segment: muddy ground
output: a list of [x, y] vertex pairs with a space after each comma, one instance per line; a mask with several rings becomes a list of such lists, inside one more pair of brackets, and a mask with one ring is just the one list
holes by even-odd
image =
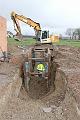
[[[0, 116], [0, 120], [80, 120], [80, 49], [78, 48], [63, 46], [54, 46], [54, 60], [57, 65], [58, 63], [58, 67], [56, 71], [55, 84], [55, 90], [48, 93], [39, 99], [33, 99], [28, 95], [23, 86], [22, 87], [19, 95], [18, 98], [16, 98], [10, 101], [6, 107], [6, 108], [1, 117]], [[23, 49], [15, 47], [9, 48], [9, 50], [13, 55], [19, 55], [23, 53], [24, 53]], [[32, 47], [31, 45], [30, 47]], [[27, 50], [25, 51], [27, 52]]]

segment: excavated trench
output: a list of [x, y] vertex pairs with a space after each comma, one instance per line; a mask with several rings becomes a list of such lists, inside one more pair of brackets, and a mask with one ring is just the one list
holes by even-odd
[[[54, 58], [51, 64], [50, 69], [50, 80], [48, 81], [45, 79], [40, 79], [34, 76], [33, 75], [28, 84], [29, 85], [29, 89], [28, 91], [27, 86], [24, 85], [24, 69], [23, 65], [27, 60], [27, 53], [29, 52], [31, 48], [29, 48], [29, 49], [26, 53], [26, 54], [22, 54], [18, 56], [17, 56], [11, 60], [14, 62], [15, 65], [15, 61], [20, 67], [20, 72], [19, 74], [22, 78], [22, 86], [20, 92], [21, 97], [19, 98], [26, 98], [24, 97], [28, 95], [30, 98], [35, 99], [41, 99], [45, 104], [45, 102], [49, 102], [54, 104], [58, 106], [59, 103], [63, 100], [64, 100], [66, 92], [66, 77], [62, 70], [59, 67], [58, 63], [55, 62], [55, 55], [54, 53]], [[24, 92], [23, 89], [24, 88], [26, 92], [25, 91], [26, 94], [25, 95], [21, 93], [23, 93]], [[55, 52], [54, 50], [53, 52]], [[27, 83], [27, 80], [26, 81]]]
[[[14, 73], [12, 74], [14, 76], [10, 77], [11, 75], [9, 77], [10, 79], [9, 79], [11, 84], [11, 80], [12, 80], [12, 84], [9, 85], [9, 88], [7, 94], [5, 94], [5, 96], [8, 95], [8, 99], [11, 98], [11, 101], [10, 100], [7, 102], [7, 104], [4, 105], [4, 109], [6, 110], [4, 112], [1, 112], [3, 114], [1, 116], [2, 119], [1, 120], [5, 119], [4, 120], [10, 119], [9, 120], [16, 120], [19, 119], [19, 120], [26, 120], [26, 119], [32, 120], [38, 118], [40, 120], [44, 119], [45, 120], [52, 120], [53, 118], [54, 120], [61, 119], [62, 120], [68, 119], [78, 120], [78, 117], [80, 119], [80, 111], [79, 111], [79, 108], [77, 102], [75, 100], [74, 96], [73, 96], [73, 93], [72, 90], [69, 88], [73, 86], [69, 86], [70, 84], [69, 84], [73, 80], [71, 79], [71, 81], [70, 81], [70, 77], [72, 78], [72, 76], [69, 75], [74, 75], [74, 74], [71, 68], [71, 73], [70, 73], [70, 67], [68, 72], [68, 68], [71, 65], [73, 67], [75, 63], [75, 67], [77, 65], [77, 62], [74, 63], [74, 64], [69, 64], [70, 62], [69, 60], [71, 59], [66, 59], [66, 56], [68, 57], [68, 56], [72, 58], [73, 55], [73, 53], [71, 57], [71, 53], [70, 56], [66, 51], [65, 54], [61, 51], [61, 52], [59, 51], [60, 49], [58, 50], [58, 53], [57, 50], [55, 49], [55, 51], [53, 51], [54, 52], [54, 60], [53, 60], [53, 64], [51, 65], [51, 80], [50, 81], [49, 87], [47, 86], [47, 81], [45, 80], [44, 81], [38, 80], [33, 77], [32, 80], [29, 82], [29, 86], [30, 86], [29, 91], [27, 91], [27, 89], [25, 89], [24, 84], [22, 84], [22, 81], [23, 81], [23, 77], [22, 77], [22, 80], [19, 78], [20, 76], [19, 72], [14, 71], [12, 72], [13, 67], [11, 67], [11, 73]], [[23, 55], [20, 54], [20, 57], [19, 56], [17, 56], [13, 60], [15, 62], [16, 61], [17, 65], [19, 65], [17, 68], [19, 70], [19, 66], [22, 66], [23, 64], [26, 61], [26, 57], [27, 55]], [[21, 69], [20, 70], [21, 71], [21, 75], [25, 75], [23, 74], [23, 68], [22, 67], [20, 67]], [[74, 82], [77, 81], [76, 78], [73, 78]], [[5, 100], [4, 102], [6, 102], [6, 96], [5, 99], [4, 98], [2, 99], [3, 102], [3, 99]], [[16, 66], [14, 66], [12, 63], [11, 66], [13, 65], [14, 66], [14, 70], [15, 70]], [[10, 69], [10, 65], [8, 67], [6, 66], [6, 68], [9, 68]], [[17, 76], [17, 79], [16, 76], [14, 77], [15, 74], [16, 73]], [[19, 82], [21, 81], [20, 85], [18, 86]], [[4, 68], [5, 64], [1, 67]], [[14, 93], [17, 94], [17, 96], [14, 95]], [[0, 104], [1, 108], [3, 108], [3, 106], [1, 106], [1, 104]], [[14, 83], [15, 80], [15, 84], [13, 85], [12, 84]], [[17, 88], [17, 90], [15, 91], [15, 88]], [[12, 95], [13, 97], [9, 97], [10, 96]], [[16, 78], [12, 80], [12, 78]], [[70, 51], [71, 51], [71, 48], [70, 48]], [[68, 54], [68, 55], [65, 55], [65, 54]], [[65, 55], [65, 56], [62, 56], [62, 55]], [[20, 87], [21, 89], [18, 89]], [[45, 112], [48, 112], [48, 113], [45, 113]], [[25, 53], [27, 54], [28, 52]], [[25, 60], [23, 61], [24, 58]], [[59, 53], [61, 53], [60, 55]], [[73, 76], [73, 77], [75, 77], [75, 76]], [[21, 87], [21, 85], [23, 86]], [[62, 59], [65, 58], [65, 59]], [[69, 82], [69, 83], [66, 82]], [[75, 83], [73, 84], [74, 85]], [[67, 48], [69, 50], [69, 49]]]
[[[29, 82], [29, 92], [27, 89], [24, 85], [24, 74], [23, 77], [23, 83], [22, 88], [23, 88], [24, 86], [25, 89], [27, 94], [25, 94], [31, 97], [29, 98], [36, 99], [41, 99], [44, 103], [47, 102], [51, 102], [49, 103], [54, 104], [58, 106], [60, 103], [60, 102], [64, 100], [66, 92], [66, 77], [64, 73], [60, 70], [59, 66], [55, 61], [54, 59], [51, 66], [51, 78], [48, 86], [47, 81], [46, 79], [43, 80], [35, 79], [34, 75]], [[23, 93], [23, 89], [22, 90], [21, 88], [20, 94], [24, 99], [25, 96], [22, 94], [22, 96], [21, 94], [22, 92]], [[23, 71], [22, 72], [23, 74]]]
[[25, 82], [24, 77], [23, 79], [23, 85], [25, 88], [27, 92], [30, 97], [36, 99], [41, 98], [50, 92], [55, 90], [55, 84], [54, 83], [56, 74], [57, 64], [56, 66], [55, 62], [53, 62], [51, 68], [51, 72], [52, 70], [51, 75], [51, 79], [49, 81], [46, 79], [42, 79], [39, 77], [32, 76], [29, 82], [29, 90], [27, 90], [27, 84], [25, 87], [24, 83], [26, 83], [28, 82]]

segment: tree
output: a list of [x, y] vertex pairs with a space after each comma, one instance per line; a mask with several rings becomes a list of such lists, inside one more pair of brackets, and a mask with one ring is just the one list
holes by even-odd
[[66, 32], [66, 34], [71, 38], [69, 39], [73, 39], [73, 34], [75, 30], [76, 29], [70, 28], [68, 28]]
[[80, 40], [80, 28], [79, 28], [75, 29], [74, 35], [75, 33], [76, 37], [77, 35], [79, 40]]

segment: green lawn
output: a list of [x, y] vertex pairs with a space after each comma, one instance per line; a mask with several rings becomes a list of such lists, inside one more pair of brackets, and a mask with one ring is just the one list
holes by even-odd
[[[8, 44], [11, 45], [18, 45], [16, 46], [20, 45], [24, 46], [29, 45], [34, 45], [36, 42], [36, 40], [31, 38], [27, 38], [26, 40], [22, 41], [17, 41], [13, 38], [8, 38]], [[54, 45], [65, 45], [77, 47], [80, 47], [80, 40], [60, 40], [58, 43], [54, 43]]]
[[55, 43], [53, 44], [60, 45], [64, 45], [76, 47], [80, 47], [80, 40], [61, 40], [57, 43]]
[[21, 41], [17, 41], [13, 38], [8, 38], [8, 44], [11, 45], [18, 45], [16, 46], [20, 45], [24, 46], [29, 45], [34, 45], [36, 42], [36, 40], [32, 38], [29, 38], [25, 40]]

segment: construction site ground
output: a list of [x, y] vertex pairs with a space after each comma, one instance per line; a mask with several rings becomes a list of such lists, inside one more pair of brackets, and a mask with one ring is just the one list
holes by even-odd
[[[39, 99], [33, 99], [28, 95], [23, 86], [21, 88], [18, 97], [15, 97], [8, 102], [5, 108], [0, 117], [0, 120], [80, 120], [80, 48], [71, 47], [67, 46], [61, 46], [55, 45], [53, 46], [54, 50], [54, 60], [57, 65], [58, 63], [58, 66], [56, 70], [55, 83], [55, 90], [51, 92], [48, 93], [41, 98]], [[19, 63], [20, 64], [23, 60], [24, 62], [22, 55], [23, 53], [25, 56], [25, 53], [29, 52], [29, 48], [33, 47], [28, 45], [24, 51], [23, 48], [15, 46], [8, 46], [8, 51], [10, 51], [13, 56], [14, 56], [11, 62], [11, 63], [6, 63], [2, 65], [2, 62], [1, 65], [2, 66], [0, 71], [5, 73], [7, 71], [5, 70], [7, 66], [7, 68], [8, 74], [10, 70], [11, 71], [8, 66], [8, 64], [13, 67], [13, 69], [17, 67], [17, 66], [13, 65]], [[17, 60], [16, 58], [17, 56]], [[12, 61], [13, 63], [12, 65]], [[38, 89], [40, 89], [39, 87]]]

